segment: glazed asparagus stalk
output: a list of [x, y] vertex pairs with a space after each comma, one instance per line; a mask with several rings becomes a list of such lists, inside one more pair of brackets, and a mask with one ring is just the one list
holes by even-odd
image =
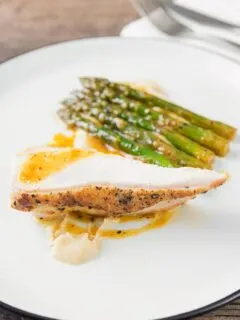
[[115, 132], [110, 128], [106, 126], [104, 127], [98, 124], [96, 120], [88, 116], [84, 115], [78, 115], [75, 119], [74, 116], [70, 119], [65, 112], [59, 111], [59, 115], [62, 120], [69, 125], [73, 125], [86, 131], [99, 138], [108, 144], [127, 153], [137, 157], [148, 163], [154, 164], [165, 167], [172, 167], [173, 165], [170, 161], [158, 152], [150, 148], [144, 146], [122, 136]]
[[155, 127], [153, 123], [143, 118], [137, 114], [132, 112], [127, 111], [123, 111], [118, 105], [112, 104], [103, 100], [93, 100], [89, 99], [88, 101], [82, 100], [74, 104], [67, 104], [66, 109], [70, 110], [69, 113], [76, 114], [82, 114], [82, 112], [88, 111], [91, 116], [95, 116], [97, 118], [101, 121], [105, 121], [101, 119], [106, 118], [105, 114], [110, 114], [115, 117], [119, 117], [123, 119], [129, 123], [148, 131], [152, 131], [166, 138], [165, 139], [177, 148], [181, 150], [189, 155], [194, 157], [201, 162], [206, 163], [206, 167], [210, 167], [214, 159], [214, 154], [209, 150], [201, 146], [187, 138], [178, 133], [168, 129], [163, 129], [159, 130], [159, 128]]
[[127, 98], [123, 96], [119, 96], [112, 99], [113, 102], [118, 104], [121, 106], [125, 105], [127, 109], [132, 110], [145, 117], [151, 121], [155, 121], [156, 126], [161, 128], [168, 127], [180, 133], [203, 146], [213, 151], [216, 155], [221, 156], [225, 156], [229, 149], [229, 144], [228, 140], [220, 136], [213, 132], [213, 131], [196, 126], [189, 123], [184, 119], [176, 116], [170, 112], [165, 113], [164, 110], [159, 107], [152, 108], [137, 101]]
[[191, 124], [199, 126], [203, 128], [211, 130], [217, 134], [229, 140], [233, 139], [236, 134], [236, 128], [226, 124], [219, 121], [212, 120], [197, 114], [187, 109], [177, 105], [173, 103], [163, 99], [147, 93], [140, 90], [134, 89], [127, 85], [114, 82], [110, 82], [109, 80], [102, 78], [80, 78], [81, 83], [87, 88], [93, 88], [97, 90], [101, 90], [108, 86], [119, 92], [119, 94], [141, 101], [152, 106], [158, 106], [162, 108], [170, 111], [188, 120]]
[[[186, 166], [192, 167], [209, 168], [207, 164], [177, 149], [172, 145], [164, 142], [159, 134], [148, 131], [142, 129], [129, 124], [121, 118], [110, 115], [112, 114], [104, 113], [100, 110], [90, 109], [87, 115], [92, 117], [92, 114], [96, 118], [103, 124], [109, 125], [115, 132], [124, 137], [132, 140], [144, 146], [154, 149], [169, 160], [174, 164], [179, 167]], [[72, 109], [71, 111], [71, 115], [68, 115], [67, 118], [72, 117], [76, 120], [80, 114]]]
[[[137, 113], [141, 116], [151, 121], [153, 121], [156, 126], [160, 128], [169, 128], [180, 133], [194, 141], [206, 147], [211, 150], [216, 154], [220, 156], [224, 156], [228, 152], [229, 146], [229, 142], [224, 138], [209, 130], [193, 125], [189, 123], [184, 119], [176, 115], [171, 112], [164, 110], [159, 107], [155, 107], [153, 108], [138, 101], [119, 95], [116, 91], [111, 88], [105, 87], [103, 91], [91, 90], [87, 90], [79, 95], [84, 95], [90, 99], [94, 99], [94, 97], [98, 99], [104, 99], [119, 105], [125, 110], [130, 110]], [[100, 102], [104, 107], [104, 102]]]

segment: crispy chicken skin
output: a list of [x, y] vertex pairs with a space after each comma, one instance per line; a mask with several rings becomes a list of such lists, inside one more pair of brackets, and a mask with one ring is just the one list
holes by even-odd
[[45, 192], [35, 191], [28, 191], [20, 190], [13, 192], [11, 202], [12, 208], [22, 211], [37, 211], [44, 208], [45, 211], [54, 212], [58, 211], [63, 213], [66, 209], [71, 210], [81, 210], [81, 208], [88, 209], [90, 214], [105, 216], [110, 216], [119, 215], [136, 212], [146, 209], [155, 205], [162, 201], [169, 201], [169, 202], [171, 208], [171, 201], [186, 198], [193, 198], [199, 194], [208, 192], [208, 191], [221, 185], [226, 181], [227, 177], [224, 177], [205, 187], [170, 189], [154, 189], [132, 188], [119, 188], [112, 186], [88, 186], [60, 191]]

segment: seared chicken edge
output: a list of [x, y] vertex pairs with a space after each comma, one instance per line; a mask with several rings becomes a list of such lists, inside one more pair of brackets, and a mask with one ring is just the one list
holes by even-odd
[[167, 189], [125, 188], [121, 188], [113, 186], [87, 186], [65, 190], [48, 192], [38, 191], [25, 191], [21, 190], [17, 191], [12, 194], [11, 204], [12, 208], [23, 211], [35, 211], [43, 207], [54, 211], [64, 212], [65, 209], [78, 210], [84, 208], [89, 210], [90, 214], [105, 216], [110, 216], [126, 214], [140, 211], [156, 205], [160, 202], [165, 201], [170, 201], [188, 197], [193, 198], [199, 194], [208, 192], [211, 189], [217, 188], [227, 180], [227, 175], [223, 175], [220, 179], [214, 181], [208, 185], [203, 187]]

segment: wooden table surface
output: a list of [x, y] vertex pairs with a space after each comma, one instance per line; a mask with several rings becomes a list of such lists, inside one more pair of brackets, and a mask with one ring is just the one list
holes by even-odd
[[[86, 37], [118, 35], [122, 27], [127, 23], [137, 18], [137, 14], [128, 0], [0, 0], [0, 63], [15, 56], [30, 50], [53, 43]], [[196, 318], [200, 320], [229, 320], [240, 319], [240, 299], [237, 300], [207, 315]], [[7, 311], [0, 307], [0, 320], [28, 320], [30, 319], [11, 312]]]

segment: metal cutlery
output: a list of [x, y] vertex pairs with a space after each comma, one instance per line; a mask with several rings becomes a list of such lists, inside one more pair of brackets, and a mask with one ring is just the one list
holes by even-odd
[[187, 19], [198, 24], [199, 27], [201, 27], [202, 32], [216, 37], [235, 44], [240, 45], [240, 26], [231, 23], [225, 22], [215, 18], [206, 15], [184, 7], [177, 5], [172, 1], [162, 3], [161, 0], [156, 0], [160, 5], [162, 4], [166, 12], [173, 17], [177, 21], [182, 18]]

